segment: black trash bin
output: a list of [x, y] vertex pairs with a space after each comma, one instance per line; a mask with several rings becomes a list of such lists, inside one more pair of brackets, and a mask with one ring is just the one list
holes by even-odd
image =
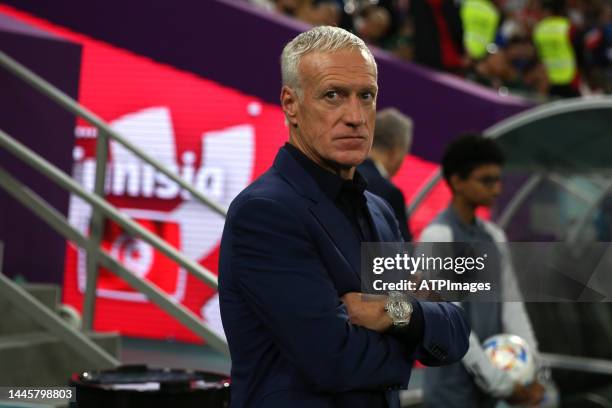
[[135, 366], [131, 365], [110, 370], [90, 371], [74, 374], [71, 379], [71, 386], [76, 387], [76, 402], [72, 403], [71, 407], [78, 408], [138, 408], [143, 407], [200, 408], [225, 408], [229, 406], [230, 390], [230, 380], [225, 376], [209, 372], [172, 369], [151, 369], [144, 365]]

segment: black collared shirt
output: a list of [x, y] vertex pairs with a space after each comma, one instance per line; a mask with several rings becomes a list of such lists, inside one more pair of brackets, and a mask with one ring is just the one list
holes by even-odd
[[374, 234], [364, 192], [367, 187], [367, 183], [364, 177], [356, 171], [352, 180], [347, 180], [319, 166], [311, 160], [295, 147], [287, 142], [284, 147], [312, 177], [324, 193], [337, 207], [345, 216], [352, 226], [357, 238], [359, 242], [373, 242], [378, 240]]

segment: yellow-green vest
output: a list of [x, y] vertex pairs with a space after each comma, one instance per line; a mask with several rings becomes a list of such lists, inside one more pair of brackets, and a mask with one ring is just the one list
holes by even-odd
[[487, 46], [494, 42], [500, 17], [498, 11], [493, 4], [486, 0], [468, 0], [463, 2], [460, 13], [464, 32], [464, 44], [468, 56], [474, 59], [479, 59], [485, 56], [487, 52]]
[[543, 19], [535, 26], [533, 37], [541, 60], [545, 66], [549, 81], [553, 85], [566, 85], [571, 83], [575, 76], [576, 72], [576, 67], [574, 51], [570, 41], [570, 23], [567, 18], [559, 16], [551, 16]]

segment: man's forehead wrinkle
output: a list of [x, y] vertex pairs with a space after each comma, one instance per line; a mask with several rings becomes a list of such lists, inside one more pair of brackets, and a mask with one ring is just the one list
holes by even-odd
[[[376, 86], [377, 80], [373, 64], [364, 57], [364, 62], [347, 66], [331, 58], [334, 53], [315, 53], [306, 54], [301, 60], [298, 69], [300, 73], [301, 80], [314, 81], [315, 84], [319, 84], [331, 77], [337, 77], [336, 80], [346, 82], [346, 77], [352, 77], [356, 74], [365, 78], [367, 77], [372, 79], [367, 86]], [[367, 66], [367, 70], [364, 72], [364, 66]], [[341, 51], [335, 52], [340, 53]]]
[[365, 90], [377, 90], [377, 86], [375, 81], [371, 81], [366, 78], [364, 80], [357, 83], [355, 82], [351, 83], [347, 82], [345, 77], [341, 75], [330, 75], [325, 77], [319, 82], [317, 87], [322, 89], [333, 88], [348, 90], [356, 90], [360, 91]]

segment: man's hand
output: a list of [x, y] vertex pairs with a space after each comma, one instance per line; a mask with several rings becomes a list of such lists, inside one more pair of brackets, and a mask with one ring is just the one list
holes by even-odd
[[542, 401], [544, 394], [545, 389], [539, 382], [535, 382], [526, 386], [516, 383], [512, 395], [505, 400], [512, 405], [536, 406]]
[[351, 323], [379, 332], [385, 332], [392, 324], [392, 320], [385, 311], [385, 307], [387, 300], [387, 296], [375, 295], [367, 295], [357, 292], [351, 292], [344, 295], [341, 299], [347, 308]]

